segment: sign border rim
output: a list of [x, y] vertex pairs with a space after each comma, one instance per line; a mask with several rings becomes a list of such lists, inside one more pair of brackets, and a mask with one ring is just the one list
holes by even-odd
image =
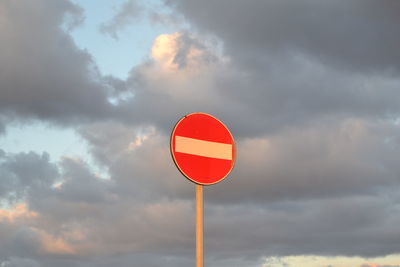
[[[173, 161], [175, 165], [183, 176], [192, 182], [199, 185], [203, 185], [207, 186], [216, 184], [220, 182], [226, 178], [232, 171], [236, 163], [236, 154], [237, 152], [236, 147], [236, 143], [234, 138], [228, 127], [220, 120], [214, 116], [210, 114], [202, 112], [193, 112], [195, 113], [191, 113], [187, 114], [180, 119], [178, 121], [174, 126], [170, 136], [170, 152], [173, 159]], [[185, 173], [179, 166], [177, 162], [173, 152], [172, 141], [176, 129], [180, 122], [186, 118], [196, 114], [201, 114], [209, 116], [213, 118], [219, 122], [226, 128], [232, 139], [233, 143], [232, 143], [234, 151], [234, 156], [232, 166], [225, 176], [218, 180], [212, 183], [200, 183], [196, 181], [195, 181], [186, 174]]]

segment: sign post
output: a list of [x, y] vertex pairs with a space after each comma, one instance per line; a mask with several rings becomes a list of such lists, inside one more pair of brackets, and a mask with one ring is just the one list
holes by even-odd
[[203, 253], [203, 228], [204, 230], [203, 209], [203, 185], [211, 185], [219, 182], [226, 178], [233, 168], [236, 156], [236, 151], [234, 139], [228, 128], [220, 121], [216, 118], [208, 114], [202, 113], [193, 113], [185, 116], [179, 120], [172, 131], [170, 145], [172, 158], [180, 172], [187, 178], [196, 184], [196, 267], [203, 267], [204, 254]]
[[204, 205], [203, 198], [203, 185], [196, 184], [196, 267], [203, 267], [204, 251], [203, 253], [204, 245], [203, 239], [204, 233], [204, 221], [203, 216], [204, 212], [203, 205]]

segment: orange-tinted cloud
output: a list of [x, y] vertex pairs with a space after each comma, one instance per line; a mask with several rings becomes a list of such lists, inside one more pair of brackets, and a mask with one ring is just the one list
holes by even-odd
[[40, 236], [41, 240], [41, 248], [44, 253], [49, 254], [67, 255], [76, 254], [76, 249], [75, 249], [65, 240], [63, 238], [54, 236], [42, 230], [37, 230]]
[[0, 222], [5, 221], [11, 222], [12, 223], [21, 218], [35, 218], [39, 215], [35, 212], [29, 211], [26, 203], [20, 203], [9, 209], [0, 209]]

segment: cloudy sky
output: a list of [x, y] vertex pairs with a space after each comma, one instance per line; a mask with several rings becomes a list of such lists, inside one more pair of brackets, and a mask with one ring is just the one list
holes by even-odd
[[234, 171], [221, 183], [205, 188], [205, 266], [215, 267], [400, 267], [400, 1], [394, 0], [265, 0], [238, 1], [226, 0], [113, 0], [0, 0], [0, 267], [116, 267], [194, 266], [194, 185], [182, 176], [174, 165], [169, 152], [169, 137], [174, 124], [186, 113], [207, 112], [221, 119], [231, 130], [236, 139], [238, 157]]

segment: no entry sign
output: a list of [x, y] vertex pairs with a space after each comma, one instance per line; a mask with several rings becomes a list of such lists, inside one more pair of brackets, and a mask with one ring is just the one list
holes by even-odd
[[209, 185], [217, 183], [225, 178], [230, 172], [234, 166], [236, 153], [234, 139], [227, 127], [220, 121], [211, 115], [203, 113], [193, 113], [187, 115], [177, 122], [171, 136], [171, 153], [175, 163], [184, 176], [196, 183], [202, 185]]

